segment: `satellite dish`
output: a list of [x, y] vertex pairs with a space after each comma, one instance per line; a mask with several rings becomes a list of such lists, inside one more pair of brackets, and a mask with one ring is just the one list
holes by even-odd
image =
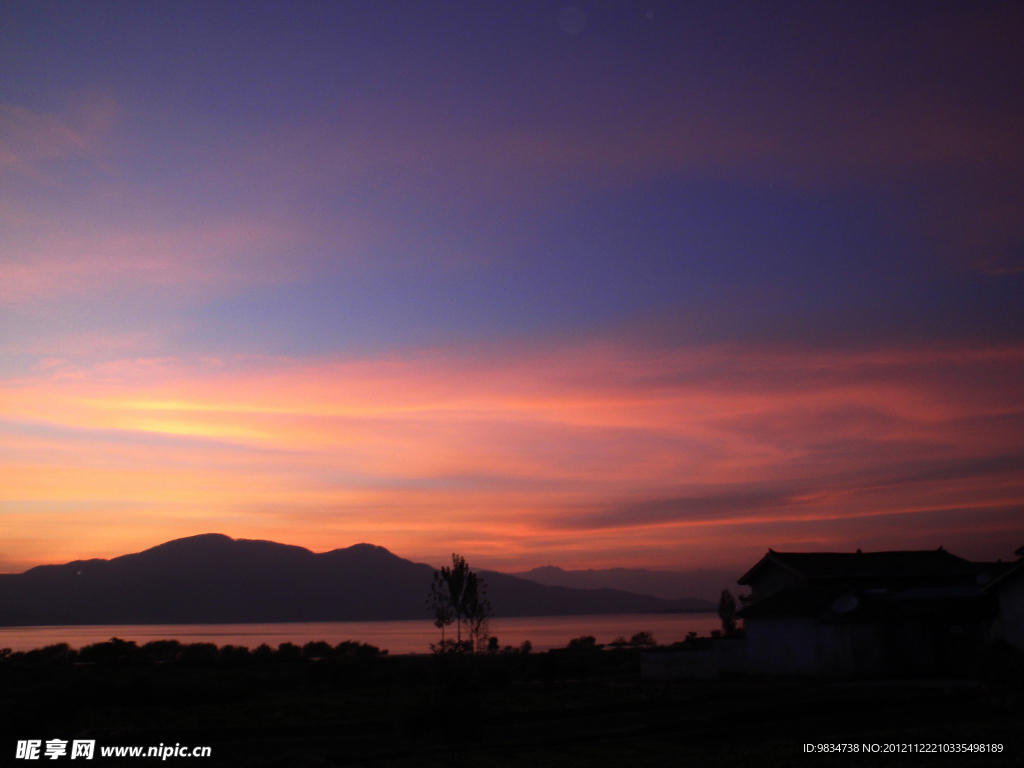
[[833, 602], [831, 607], [833, 612], [841, 614], [843, 613], [847, 613], [855, 609], [859, 604], [858, 598], [854, 596], [849, 595], [838, 598]]

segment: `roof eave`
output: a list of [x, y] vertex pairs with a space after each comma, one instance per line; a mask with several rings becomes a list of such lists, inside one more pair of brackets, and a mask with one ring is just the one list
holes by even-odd
[[741, 585], [749, 585], [752, 575], [768, 562], [770, 562], [798, 576], [803, 577], [807, 576], [804, 572], [797, 569], [778, 556], [781, 554], [769, 549], [767, 553], [747, 572], [736, 581]]
[[988, 592], [993, 589], [1019, 574], [1024, 572], [1024, 560], [1021, 560], [1013, 566], [984, 586], [982, 592]]

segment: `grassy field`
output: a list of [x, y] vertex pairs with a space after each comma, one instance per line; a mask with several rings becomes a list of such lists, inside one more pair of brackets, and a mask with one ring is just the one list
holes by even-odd
[[[158, 658], [125, 647], [87, 656], [57, 652], [14, 655], [0, 661], [0, 763], [26, 764], [14, 759], [17, 739], [95, 739], [98, 746], [176, 744], [211, 746], [211, 759], [169, 758], [167, 762], [241, 766], [559, 766], [727, 766], [1024, 765], [1024, 701], [1021, 697], [1021, 656], [1005, 653], [987, 661], [975, 680], [825, 681], [740, 678], [708, 681], [641, 681], [638, 649], [565, 651], [473, 657], [383, 656], [358, 648], [316, 659], [296, 648], [262, 655], [207, 647], [190, 654], [179, 648]], [[1003, 744], [1001, 754], [864, 754], [863, 744], [934, 744]], [[856, 744], [856, 753], [804, 754], [806, 744]], [[101, 758], [98, 753], [91, 765], [153, 764], [155, 759]]]

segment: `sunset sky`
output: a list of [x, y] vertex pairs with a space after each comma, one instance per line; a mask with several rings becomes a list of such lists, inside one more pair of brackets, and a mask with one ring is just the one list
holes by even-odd
[[1018, 3], [901, 3], [465, 2], [247, 2], [17, 2], [0, 4], [0, 573], [79, 558], [110, 557], [207, 531], [301, 545], [319, 552], [367, 541], [437, 566], [454, 550], [479, 567], [514, 571], [538, 566], [744, 569], [767, 550], [945, 548], [969, 558], [1009, 559], [1024, 540], [1024, 5]]

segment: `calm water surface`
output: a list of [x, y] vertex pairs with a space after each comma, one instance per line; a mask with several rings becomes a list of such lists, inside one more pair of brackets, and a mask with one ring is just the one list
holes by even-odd
[[[210, 642], [220, 646], [231, 644], [254, 648], [263, 643], [275, 647], [284, 641], [302, 645], [307, 642], [324, 640], [333, 644], [346, 640], [373, 644], [392, 653], [429, 653], [429, 643], [439, 641], [439, 632], [428, 619], [401, 621], [197, 625], [115, 625], [0, 628], [0, 649], [29, 650], [63, 642], [77, 648], [116, 637], [142, 644], [155, 640], [175, 639], [183, 643]], [[620, 636], [629, 637], [640, 631], [650, 631], [658, 643], [666, 644], [681, 640], [692, 630], [703, 636], [720, 627], [720, 621], [716, 613], [693, 613], [689, 614], [641, 614], [498, 618], [491, 620], [490, 635], [498, 637], [500, 645], [517, 645], [528, 639], [536, 650], [565, 647], [570, 639], [584, 635], [593, 635], [599, 643], [608, 643]]]

